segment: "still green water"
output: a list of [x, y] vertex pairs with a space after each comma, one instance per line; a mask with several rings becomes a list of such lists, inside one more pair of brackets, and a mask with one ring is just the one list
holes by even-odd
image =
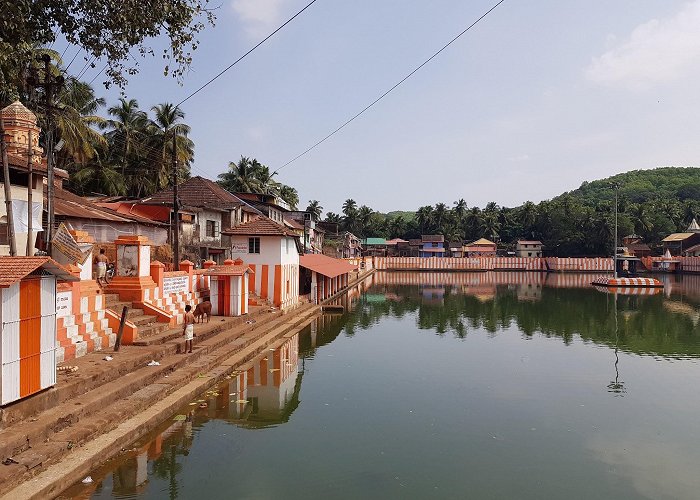
[[665, 292], [654, 296], [611, 295], [586, 286], [587, 276], [571, 287], [539, 277], [526, 284], [520, 275], [511, 284], [503, 274], [498, 277], [460, 278], [449, 275], [404, 276], [408, 282], [431, 282], [402, 286], [400, 278], [376, 275], [370, 285], [350, 295], [344, 302], [351, 311], [341, 316], [325, 316], [297, 336], [261, 356], [224, 385], [183, 409], [155, 434], [91, 473], [93, 484], [79, 484], [64, 493], [64, 498], [251, 498], [482, 498], [487, 499], [700, 498], [700, 427], [700, 277], [668, 278]]

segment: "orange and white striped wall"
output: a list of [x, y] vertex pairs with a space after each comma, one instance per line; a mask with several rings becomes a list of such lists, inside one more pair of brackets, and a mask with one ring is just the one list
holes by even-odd
[[104, 296], [100, 293], [99, 288], [93, 280], [70, 283], [62, 283], [58, 285], [58, 291], [56, 295], [56, 313], [57, 323], [56, 338], [57, 342], [56, 351], [56, 362], [60, 363], [79, 357], [91, 352], [113, 346], [116, 339], [116, 334], [110, 326], [110, 322], [104, 301]]
[[343, 274], [333, 277], [325, 276], [315, 271], [310, 271], [312, 272], [310, 301], [317, 304], [318, 304], [334, 296], [341, 290], [348, 286], [349, 282], [349, 274]]
[[212, 315], [225, 316], [240, 316], [248, 313], [248, 300], [249, 296], [248, 285], [248, 272], [240, 276], [210, 276], [210, 299], [212, 306]]
[[250, 290], [262, 299], [270, 301], [274, 305], [282, 309], [288, 308], [298, 303], [299, 295], [299, 264], [249, 264], [250, 269], [254, 272], [248, 276]]
[[[241, 249], [233, 252], [249, 266], [253, 273], [248, 276], [250, 293], [270, 302], [275, 306], [284, 309], [296, 306], [299, 302], [299, 254], [294, 237], [276, 235], [242, 236], [231, 236], [231, 241], [234, 249]], [[249, 238], [259, 238], [259, 253], [250, 253], [242, 249], [248, 249]]]
[[54, 385], [56, 381], [56, 276], [30, 276], [5, 288], [0, 288], [1, 305], [0, 309], [1, 339], [0, 357], [1, 373], [0, 404], [4, 405], [28, 396]]

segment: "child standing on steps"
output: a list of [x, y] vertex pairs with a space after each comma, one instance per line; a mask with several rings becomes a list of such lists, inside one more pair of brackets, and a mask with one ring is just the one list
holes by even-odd
[[[195, 317], [191, 311], [191, 307], [189, 304], [185, 306], [185, 312], [183, 324], [183, 335], [185, 339], [185, 342], [183, 354], [187, 352], [192, 353], [192, 349], [194, 334], [194, 327]], [[189, 341], [189, 352], [187, 349]]]

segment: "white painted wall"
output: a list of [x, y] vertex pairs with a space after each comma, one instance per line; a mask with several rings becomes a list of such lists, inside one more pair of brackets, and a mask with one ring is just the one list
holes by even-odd
[[[21, 232], [19, 229], [18, 214], [15, 206], [15, 212], [13, 213], [15, 220], [17, 256], [26, 256], [27, 231]], [[27, 186], [23, 186], [11, 185], [11, 197], [15, 202], [16, 206], [18, 201], [26, 210], [28, 197], [28, 191]], [[35, 175], [32, 204], [40, 204], [43, 210], [43, 184], [37, 180], [42, 178]], [[4, 184], [0, 183], [0, 217], [4, 222], [6, 219], [6, 208], [4, 192]], [[0, 255], [10, 255], [9, 245], [0, 245]], [[33, 223], [32, 241], [36, 241], [37, 227], [36, 222]], [[27, 219], [27, 215], [21, 214], [23, 219]], [[41, 217], [39, 214], [39, 221]]]

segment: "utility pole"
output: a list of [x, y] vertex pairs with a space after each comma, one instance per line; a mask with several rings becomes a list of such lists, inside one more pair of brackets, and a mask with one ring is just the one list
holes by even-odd
[[32, 237], [33, 231], [33, 188], [34, 190], [33, 181], [33, 135], [31, 129], [28, 134], [28, 162], [27, 166], [28, 172], [27, 193], [28, 205], [28, 223], [26, 249], [26, 256], [33, 256], [34, 252], [33, 251], [35, 242]]
[[176, 153], [176, 134], [174, 129], [173, 131], [172, 145], [173, 191], [173, 237], [174, 257], [173, 270], [177, 270], [179, 265], [180, 259], [179, 236], [179, 210], [178, 187], [178, 167]]
[[0, 119], [0, 135], [2, 139], [1, 148], [2, 163], [3, 175], [4, 193], [6, 209], [7, 231], [8, 241], [9, 239], [10, 255], [14, 257], [17, 255], [15, 234], [14, 227], [14, 219], [12, 207], [12, 200], [10, 179], [9, 166], [5, 136], [4, 125]]
[[615, 216], [614, 237], [614, 249], [613, 256], [614, 274], [614, 278], [617, 279], [617, 257], [618, 235], [618, 196], [619, 184], [615, 183], [613, 186], [615, 190], [615, 208], [614, 212]]
[[27, 83], [32, 87], [39, 87], [44, 89], [46, 121], [45, 136], [45, 149], [47, 160], [47, 199], [46, 203], [47, 217], [47, 225], [44, 234], [45, 247], [49, 257], [52, 252], [52, 241], [55, 217], [54, 212], [54, 158], [53, 115], [55, 107], [54, 102], [54, 98], [57, 93], [57, 89], [62, 85], [64, 80], [63, 76], [55, 76], [51, 75], [50, 56], [46, 54], [37, 57], [37, 62], [44, 62], [44, 72], [43, 81], [39, 81], [38, 76], [29, 76]]

